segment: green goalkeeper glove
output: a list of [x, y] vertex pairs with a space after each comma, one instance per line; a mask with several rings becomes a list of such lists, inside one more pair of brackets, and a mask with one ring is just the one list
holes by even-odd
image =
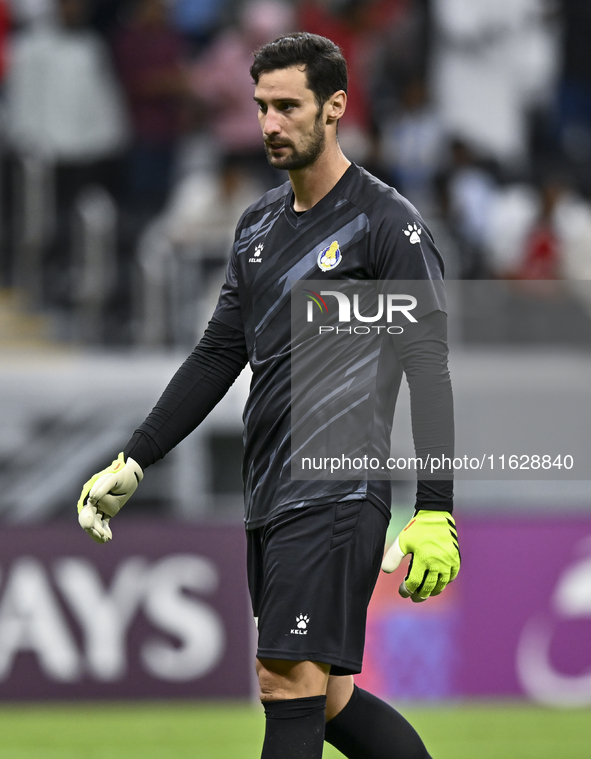
[[84, 484], [82, 492], [77, 504], [80, 524], [93, 540], [99, 543], [105, 543], [112, 539], [112, 534], [109, 524], [110, 517], [115, 516], [135, 491], [139, 483], [143, 478], [143, 472], [140, 466], [131, 457], [124, 461], [124, 454], [120, 453], [117, 459], [108, 467], [95, 475]]
[[408, 573], [399, 590], [400, 595], [405, 598], [411, 597], [412, 601], [419, 602], [441, 593], [444, 589], [457, 575], [460, 567], [460, 557], [457, 533], [454, 519], [448, 512], [438, 511], [420, 510], [400, 533], [384, 557], [382, 564], [382, 571], [389, 573], [393, 572], [407, 554], [413, 554]]

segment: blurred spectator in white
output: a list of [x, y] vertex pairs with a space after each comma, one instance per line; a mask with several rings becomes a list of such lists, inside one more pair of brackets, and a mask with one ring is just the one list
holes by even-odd
[[172, 341], [176, 344], [192, 346], [206, 325], [219, 293], [234, 235], [236, 224], [244, 210], [258, 198], [264, 189], [254, 176], [249, 163], [235, 156], [227, 156], [219, 170], [195, 172], [184, 177], [173, 192], [167, 209], [146, 227], [139, 240], [138, 255], [142, 309], [142, 318], [138, 336], [142, 342], [150, 344]]
[[[84, 0], [58, 0], [56, 22], [32, 23], [14, 36], [7, 79], [7, 115], [9, 144], [15, 156], [34, 160], [49, 168], [52, 181], [56, 221], [52, 239], [47, 240], [44, 295], [49, 303], [69, 306], [72, 298], [70, 228], [72, 207], [84, 189], [91, 185], [102, 185], [115, 193], [118, 180], [118, 160], [128, 140], [128, 124], [124, 103], [110, 63], [109, 53], [99, 36], [86, 26], [88, 3]], [[49, 186], [47, 196], [39, 199], [41, 207], [49, 208]], [[26, 199], [20, 198], [14, 204], [26, 207]], [[42, 184], [40, 180], [34, 191], [40, 193]]]
[[495, 199], [491, 206], [490, 219], [486, 244], [490, 255], [491, 276], [502, 277], [519, 269], [523, 262], [523, 253], [529, 233], [540, 213], [540, 198], [534, 187], [524, 183], [514, 183], [498, 189]]
[[[181, 298], [184, 292], [184, 312], [192, 312], [196, 315], [189, 319], [187, 341], [191, 344], [205, 327], [216, 301], [220, 288], [223, 283], [228, 258], [233, 242], [236, 225], [244, 210], [260, 197], [266, 187], [252, 171], [250, 161], [244, 161], [238, 156], [228, 155], [216, 171], [189, 174], [177, 186], [165, 215], [167, 234], [175, 253], [179, 272], [184, 281], [193, 283], [190, 288], [176, 288]], [[180, 324], [176, 331], [182, 331]]]
[[239, 158], [228, 156], [223, 162], [219, 171], [204, 171], [187, 175], [173, 191], [166, 215], [170, 239], [176, 245], [201, 249], [195, 254], [204, 257], [211, 257], [226, 262], [228, 257], [236, 225], [245, 208], [252, 204], [261, 194], [262, 186], [248, 170], [248, 164], [241, 162]]
[[129, 20], [115, 32], [113, 43], [117, 65], [128, 100], [133, 130], [133, 141], [128, 160], [127, 190], [129, 203], [135, 214], [147, 218], [163, 208], [170, 190], [175, 151], [181, 129], [182, 111], [187, 89], [183, 66], [185, 47], [182, 35], [170, 25], [167, 0], [131, 0]]
[[374, 149], [374, 130], [372, 102], [372, 84], [376, 76], [377, 63], [388, 41], [391, 29], [404, 20], [408, 5], [404, 0], [376, 0], [369, 2], [362, 0], [303, 0], [299, 5], [299, 25], [303, 30], [329, 38], [339, 45], [347, 61], [348, 71], [348, 89], [347, 110], [339, 125], [339, 141], [346, 155], [356, 162], [367, 163]]
[[385, 119], [381, 126], [381, 158], [390, 182], [427, 216], [434, 205], [433, 179], [444, 163], [446, 142], [441, 120], [437, 111], [429, 100], [424, 81], [417, 77], [409, 80], [403, 88], [400, 106], [395, 112]]
[[562, 272], [568, 281], [568, 289], [586, 309], [587, 314], [591, 315], [591, 204], [572, 192], [565, 191], [557, 206], [555, 214], [555, 226], [562, 246], [563, 256]]
[[491, 173], [482, 163], [468, 144], [458, 138], [451, 141], [450, 154], [450, 164], [439, 180], [441, 210], [458, 244], [459, 264], [458, 269], [459, 278], [470, 279], [486, 278], [489, 273], [488, 250], [489, 233], [492, 211], [498, 191], [496, 182]]
[[108, 52], [99, 37], [85, 26], [87, 3], [83, 0], [58, 0], [59, 15], [56, 23], [37, 24], [16, 34], [11, 52], [7, 84], [9, 134], [13, 149], [23, 153], [33, 153], [64, 166], [88, 165], [113, 156], [125, 146], [128, 135], [126, 115], [118, 84], [113, 74]]
[[591, 205], [585, 200], [571, 192], [565, 192], [556, 210], [555, 221], [558, 236], [562, 243], [564, 252], [563, 270], [564, 276], [573, 281], [578, 280], [587, 282], [587, 307], [591, 310], [590, 292], [588, 285], [591, 280]]
[[253, 51], [262, 45], [283, 34], [293, 30], [294, 16], [289, 4], [275, 0], [255, 0], [244, 4], [239, 13], [238, 24], [223, 31], [190, 69], [190, 79], [193, 92], [206, 109], [208, 125], [222, 157], [238, 157], [245, 161], [250, 161], [252, 171], [268, 180], [270, 172], [263, 148], [260, 125], [257, 116], [257, 105], [253, 102], [254, 87], [249, 72], [253, 59]]
[[527, 161], [528, 132], [527, 116], [542, 98], [548, 98], [554, 84], [557, 72], [558, 54], [556, 30], [547, 13], [549, 0], [434, 0], [433, 11], [435, 40], [431, 74], [435, 97], [447, 132], [468, 141], [481, 151], [500, 162], [509, 165]]
[[17, 25], [27, 25], [32, 23], [43, 22], [55, 18], [57, 0], [9, 0], [9, 6], [11, 11], [11, 15]]

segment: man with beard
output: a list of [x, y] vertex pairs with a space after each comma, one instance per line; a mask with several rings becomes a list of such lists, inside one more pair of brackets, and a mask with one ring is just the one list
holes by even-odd
[[[244, 416], [244, 476], [249, 587], [259, 634], [256, 666], [267, 723], [262, 759], [320, 759], [324, 738], [348, 757], [360, 759], [428, 759], [427, 749], [413, 728], [390, 706], [355, 686], [352, 675], [361, 671], [367, 608], [382, 560], [390, 503], [390, 483], [362, 473], [354, 480], [300, 480], [291, 478], [291, 336], [290, 283], [305, 279], [348, 280], [420, 280], [433, 290], [442, 277], [442, 261], [418, 212], [400, 195], [351, 162], [341, 153], [336, 130], [346, 107], [347, 70], [341, 50], [328, 39], [300, 32], [270, 43], [258, 50], [251, 68], [265, 148], [271, 166], [289, 171], [289, 182], [269, 192], [245, 211], [237, 226], [235, 242], [218, 305], [201, 341], [170, 383], [158, 403], [113, 464], [86, 482], [79, 503], [79, 522], [97, 542], [111, 539], [109, 522], [134, 491], [146, 467], [162, 457], [195, 428], [222, 397], [248, 361], [254, 374]], [[378, 378], [370, 392], [374, 411], [368, 423], [372, 432], [389, 442], [393, 411], [402, 369], [410, 383], [416, 456], [453, 455], [453, 428], [444, 307], [434, 298], [409, 338], [401, 336], [392, 355], [389, 342], [361, 363], [355, 358], [348, 371], [355, 374], [357, 362], [370, 366], [369, 376]], [[459, 555], [452, 510], [452, 482], [419, 479], [415, 515], [384, 559], [384, 570], [393, 571], [405, 554], [414, 554], [401, 594], [417, 602], [440, 593], [459, 571]]]

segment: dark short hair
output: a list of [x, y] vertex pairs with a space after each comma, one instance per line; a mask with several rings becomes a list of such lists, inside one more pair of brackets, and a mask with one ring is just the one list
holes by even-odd
[[255, 51], [255, 60], [249, 70], [256, 86], [262, 73], [292, 67], [305, 67], [308, 88], [313, 92], [319, 108], [336, 92], [340, 90], [347, 91], [347, 67], [345, 59], [339, 46], [327, 38], [307, 32], [298, 32], [278, 38]]

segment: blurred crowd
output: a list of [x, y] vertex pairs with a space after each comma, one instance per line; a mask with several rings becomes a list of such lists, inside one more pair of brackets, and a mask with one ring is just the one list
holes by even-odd
[[286, 32], [304, 30], [327, 36], [340, 45], [349, 63], [349, 104], [339, 132], [344, 154], [405, 194], [420, 209], [446, 260], [448, 279], [591, 280], [591, 4], [578, 0], [196, 0], [0, 0], [1, 286], [26, 291], [31, 307], [57, 315], [62, 338], [156, 344], [190, 341], [218, 283], [239, 214], [261, 192], [286, 180], [266, 163], [248, 69], [254, 49]]

